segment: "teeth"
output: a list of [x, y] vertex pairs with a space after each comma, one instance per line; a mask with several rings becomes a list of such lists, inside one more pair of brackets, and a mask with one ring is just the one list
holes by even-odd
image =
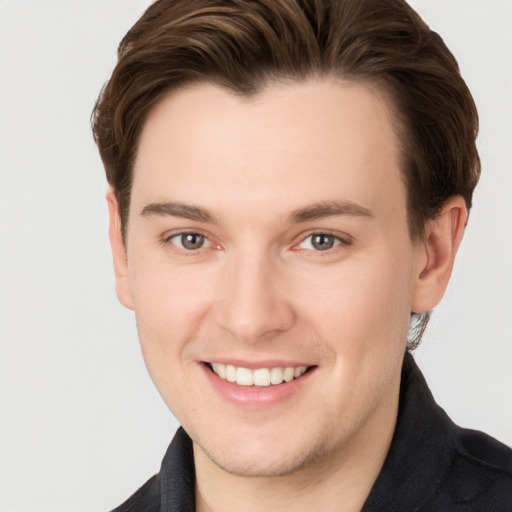
[[[231, 365], [227, 365], [226, 368], [226, 380], [230, 382], [236, 382], [236, 375], [237, 371], [235, 367]], [[223, 366], [225, 365], [219, 364], [219, 366]], [[219, 376], [221, 376], [220, 373], [219, 371]]]
[[253, 384], [257, 386], [269, 386], [271, 382], [270, 379], [270, 370], [265, 368], [261, 368], [263, 369], [258, 369], [253, 372]]
[[260, 368], [255, 370], [251, 370], [243, 367], [236, 367], [232, 365], [226, 365], [219, 363], [211, 363], [211, 367], [216, 374], [222, 379], [236, 384], [240, 386], [259, 386], [264, 387], [281, 384], [284, 382], [289, 382], [305, 373], [307, 366], [295, 367], [288, 367]]
[[227, 376], [226, 366], [216, 363], [212, 363], [212, 367], [217, 375], [218, 375], [223, 379], [225, 380]]
[[246, 368], [240, 367], [238, 367], [236, 371], [236, 381], [237, 385], [242, 386], [252, 386], [254, 382], [253, 373], [252, 371]]
[[283, 379], [285, 382], [289, 382], [293, 380], [294, 378], [294, 372], [295, 372], [294, 368], [290, 367], [285, 367], [283, 373]]
[[283, 382], [283, 369], [279, 367], [275, 367], [277, 368], [272, 368], [270, 371], [270, 380], [271, 384], [277, 385]]

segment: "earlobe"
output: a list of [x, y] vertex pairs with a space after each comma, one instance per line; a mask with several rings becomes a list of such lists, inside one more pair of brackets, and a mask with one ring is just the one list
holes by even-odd
[[133, 309], [133, 300], [129, 277], [129, 273], [126, 250], [123, 240], [118, 205], [113, 191], [110, 187], [106, 196], [109, 214], [109, 236], [112, 252], [115, 277], [115, 281], [116, 293], [120, 302], [129, 309]]
[[441, 301], [447, 287], [453, 267], [455, 258], [463, 236], [468, 214], [467, 208], [464, 199], [460, 196], [454, 196], [445, 202], [441, 212], [436, 218], [429, 221], [425, 227], [425, 239], [418, 245], [416, 257], [415, 279], [411, 306], [412, 312], [421, 313], [431, 310]]

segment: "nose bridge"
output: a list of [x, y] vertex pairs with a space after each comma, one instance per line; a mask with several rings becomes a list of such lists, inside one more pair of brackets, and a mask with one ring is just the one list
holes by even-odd
[[221, 327], [229, 331], [238, 339], [245, 342], [256, 341], [266, 337], [274, 335], [278, 332], [288, 329], [293, 319], [293, 312], [279, 286], [281, 279], [279, 266], [270, 255], [262, 250], [257, 252], [245, 249], [233, 253], [228, 260], [224, 269], [222, 286], [223, 290], [222, 298], [218, 305], [217, 321]]

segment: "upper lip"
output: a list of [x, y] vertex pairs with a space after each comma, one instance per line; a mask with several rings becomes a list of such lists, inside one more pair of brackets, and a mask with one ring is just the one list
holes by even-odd
[[231, 365], [237, 367], [241, 367], [253, 370], [263, 368], [273, 368], [280, 367], [284, 368], [289, 367], [306, 367], [308, 368], [315, 365], [307, 362], [295, 360], [269, 359], [256, 361], [250, 360], [252, 361], [229, 358], [213, 358], [208, 360], [204, 360], [205, 363], [217, 363], [225, 365]]

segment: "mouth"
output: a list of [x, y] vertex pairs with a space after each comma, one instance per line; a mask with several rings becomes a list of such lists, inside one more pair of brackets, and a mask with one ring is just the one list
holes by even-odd
[[208, 368], [221, 379], [239, 386], [254, 387], [266, 387], [275, 386], [301, 378], [305, 374], [313, 370], [317, 366], [299, 366], [277, 367], [251, 369], [232, 365], [227, 365], [220, 363], [204, 363]]

